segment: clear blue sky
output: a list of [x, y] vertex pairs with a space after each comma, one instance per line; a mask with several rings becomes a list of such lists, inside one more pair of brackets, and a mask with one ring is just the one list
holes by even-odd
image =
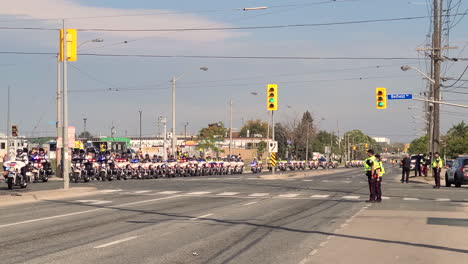
[[[416, 136], [423, 124], [414, 124], [412, 116], [422, 116], [422, 111], [408, 110], [408, 106], [422, 107], [421, 102], [390, 102], [387, 111], [377, 111], [374, 107], [374, 87], [387, 87], [390, 93], [410, 92], [418, 94], [425, 89], [425, 81], [415, 71], [401, 72], [400, 65], [410, 64], [426, 71], [427, 65], [421, 60], [357, 60], [353, 61], [339, 60], [272, 60], [105, 57], [80, 56], [77, 62], [70, 63], [69, 74], [70, 103], [70, 125], [76, 126], [78, 132], [83, 130], [83, 118], [87, 117], [89, 130], [94, 134], [108, 134], [112, 125], [116, 125], [118, 135], [136, 135], [138, 130], [138, 109], [143, 111], [143, 135], [154, 135], [158, 130], [156, 120], [159, 115], [170, 117], [170, 77], [185, 74], [177, 83], [177, 129], [182, 132], [184, 123], [189, 122], [188, 131], [193, 134], [208, 123], [220, 121], [228, 124], [228, 101], [232, 98], [234, 102], [234, 128], [240, 128], [243, 121], [253, 118], [266, 119], [264, 92], [267, 82], [279, 83], [280, 93], [280, 110], [277, 114], [280, 121], [292, 122], [308, 109], [316, 119], [326, 118], [319, 125], [324, 130], [336, 130], [338, 121], [341, 133], [346, 130], [360, 129], [373, 136], [389, 137], [395, 141], [407, 142]], [[0, 11], [0, 27], [35, 27], [58, 28], [64, 16], [67, 27], [86, 28], [142, 29], [210, 27], [232, 27], [334, 22], [429, 15], [426, 1], [389, 0], [323, 1], [318, 0], [222, 1], [181, 1], [67, 0], [18, 0], [7, 4]], [[84, 43], [79, 50], [84, 53], [182, 55], [261, 56], [284, 56], [419, 57], [415, 49], [425, 43], [430, 23], [429, 18], [420, 20], [314, 27], [227, 31], [143, 33], [139, 32], [79, 32], [80, 44], [95, 38], [104, 38], [104, 43]], [[0, 55], [0, 88], [5, 96], [8, 85], [12, 87], [13, 120], [28, 137], [34, 129], [37, 135], [53, 134], [55, 118], [56, 62], [54, 55]], [[58, 35], [56, 31], [0, 30], [0, 51], [56, 52]], [[468, 18], [464, 18], [458, 25], [450, 30], [450, 45], [460, 47], [447, 55], [468, 57], [468, 48], [461, 52], [468, 39]], [[443, 112], [442, 117], [443, 133], [455, 123], [466, 120], [466, 110], [443, 106], [444, 111], [461, 112], [465, 115]], [[466, 61], [456, 63], [444, 72], [445, 77], [458, 77], [466, 65]], [[444, 99], [467, 104], [468, 95], [464, 94], [444, 93]], [[236, 8], [270, 6], [267, 10], [243, 12]], [[466, 12], [468, 4], [463, 2], [458, 12]], [[0, 122], [6, 124], [6, 114], [0, 116]], [[198, 70], [202, 65], [210, 69], [206, 72]], [[466, 88], [454, 91], [468, 92]], [[108, 87], [118, 91], [105, 91]], [[250, 92], [259, 92], [257, 97]], [[52, 20], [31, 20], [39, 18]]]

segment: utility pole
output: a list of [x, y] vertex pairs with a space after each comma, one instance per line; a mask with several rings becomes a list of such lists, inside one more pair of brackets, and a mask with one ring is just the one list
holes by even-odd
[[56, 100], [57, 100], [56, 104], [57, 108], [57, 119], [56, 124], [57, 134], [56, 143], [57, 141], [56, 150], [56, 176], [60, 176], [61, 170], [60, 166], [61, 156], [62, 151], [59, 147], [58, 142], [59, 138], [62, 138], [62, 142], [63, 142], [62, 131], [61, 110], [62, 112], [61, 105], [61, 99], [62, 101], [61, 94], [61, 64], [60, 55], [61, 54], [57, 53], [57, 85], [57, 95]]
[[163, 160], [166, 161], [167, 159], [167, 143], [166, 145], [167, 137], [167, 119], [164, 117], [160, 116], [159, 118], [159, 122], [162, 123], [163, 123], [164, 127], [163, 132]]
[[176, 157], [175, 153], [176, 153], [177, 142], [176, 131], [176, 100], [175, 96], [176, 96], [175, 92], [176, 88], [176, 79], [175, 75], [172, 79], [172, 135], [171, 152], [174, 157]]
[[84, 124], [84, 131], [82, 132], [86, 132], [87, 130], [87, 118], [83, 118]]
[[11, 158], [10, 155], [10, 130], [11, 126], [10, 115], [10, 86], [8, 86], [7, 103], [7, 139], [6, 152], [9, 160]]
[[184, 125], [184, 139], [187, 140], [187, 127], [189, 124], [187, 121]]
[[233, 126], [232, 128], [233, 118], [233, 107], [232, 109], [233, 103], [231, 98], [230, 100], [230, 123], [229, 140], [229, 156], [231, 159], [232, 153], [232, 132]]
[[137, 111], [139, 112], [139, 147], [141, 151], [142, 149], [142, 112], [141, 110]]
[[69, 158], [68, 160], [69, 155], [68, 136], [68, 102], [67, 79], [67, 62], [68, 58], [67, 49], [67, 32], [65, 28], [65, 21], [63, 20], [62, 28], [63, 30], [63, 60], [62, 64], [63, 70], [63, 90], [62, 94], [63, 106], [63, 116], [62, 139], [63, 145], [62, 149], [63, 153], [62, 160], [62, 173], [64, 181], [64, 188], [65, 190], [69, 189]]
[[[442, 50], [441, 41], [441, 14], [443, 10], [443, 0], [434, 0], [434, 19], [433, 48], [433, 54], [434, 74], [433, 78], [434, 82], [433, 89], [433, 101], [440, 101], [441, 98], [440, 93], [440, 78], [441, 56], [441, 48]], [[440, 104], [433, 104], [433, 153], [440, 151]]]

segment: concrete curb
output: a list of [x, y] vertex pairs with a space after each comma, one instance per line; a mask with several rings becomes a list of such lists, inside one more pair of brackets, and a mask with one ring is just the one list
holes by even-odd
[[45, 200], [60, 199], [69, 198], [87, 195], [97, 194], [101, 193], [96, 188], [92, 187], [75, 187], [68, 190], [58, 189], [60, 190], [53, 190], [39, 191], [24, 193], [13, 193], [10, 195], [0, 196], [0, 206], [10, 206], [20, 204], [36, 202]]
[[295, 171], [283, 172], [274, 175], [270, 174], [258, 176], [260, 177], [258, 178], [275, 180], [280, 179], [293, 179], [308, 178], [310, 177], [326, 175], [336, 173], [352, 170], [351, 168], [336, 168], [338, 169], [314, 170]]

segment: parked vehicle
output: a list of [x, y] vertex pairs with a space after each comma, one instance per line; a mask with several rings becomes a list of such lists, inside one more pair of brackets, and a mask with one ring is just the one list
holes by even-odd
[[446, 186], [449, 187], [453, 184], [457, 187], [461, 187], [461, 185], [468, 184], [468, 155], [462, 155], [464, 156], [460, 156], [454, 160], [453, 165], [448, 169], [447, 170], [445, 174], [445, 178]]

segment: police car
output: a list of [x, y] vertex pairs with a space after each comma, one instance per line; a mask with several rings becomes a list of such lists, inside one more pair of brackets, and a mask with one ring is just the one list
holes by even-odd
[[446, 187], [450, 187], [453, 183], [456, 187], [461, 187], [461, 185], [466, 184], [468, 184], [468, 155], [462, 155], [455, 159], [451, 167], [446, 170], [445, 177]]

